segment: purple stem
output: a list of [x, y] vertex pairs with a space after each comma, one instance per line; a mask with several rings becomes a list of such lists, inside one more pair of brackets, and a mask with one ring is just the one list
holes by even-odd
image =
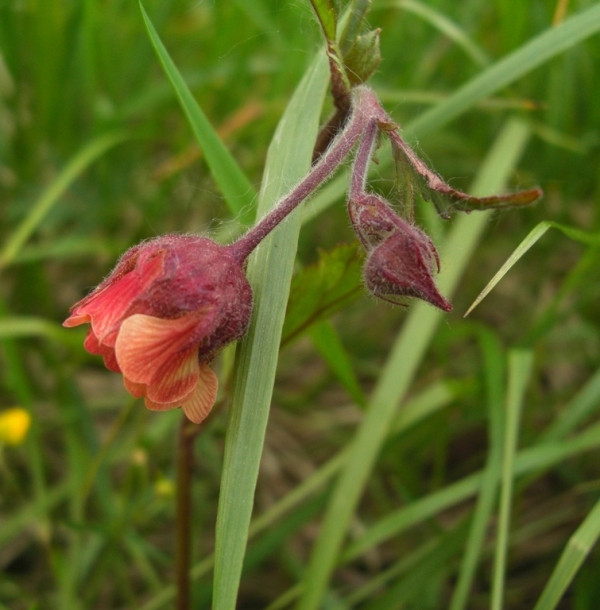
[[377, 121], [372, 119], [365, 129], [363, 137], [355, 157], [351, 179], [349, 197], [351, 200], [355, 200], [365, 193], [366, 189], [366, 183], [368, 171], [368, 167], [372, 157], [379, 131]]
[[351, 112], [342, 130], [335, 138], [310, 171], [293, 190], [276, 204], [274, 208], [243, 236], [238, 240], [229, 246], [230, 252], [242, 264], [250, 254], [271, 231], [332, 174], [352, 149], [357, 141], [367, 128], [372, 125], [376, 127], [378, 120], [389, 121], [387, 116], [380, 106], [374, 94], [367, 87], [359, 87], [354, 92]]

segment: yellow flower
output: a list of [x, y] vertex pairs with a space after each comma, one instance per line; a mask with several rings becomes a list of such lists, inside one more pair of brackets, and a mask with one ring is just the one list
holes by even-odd
[[169, 498], [173, 496], [175, 492], [175, 487], [173, 481], [165, 477], [160, 477], [154, 484], [154, 491], [157, 496], [163, 498]]
[[0, 413], [0, 442], [9, 445], [18, 445], [22, 443], [27, 433], [31, 423], [31, 417], [27, 411], [18, 407], [14, 407], [6, 410]]

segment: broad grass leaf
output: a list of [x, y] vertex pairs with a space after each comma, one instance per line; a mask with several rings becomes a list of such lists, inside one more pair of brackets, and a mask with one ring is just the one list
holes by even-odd
[[[264, 240], [248, 261], [248, 278], [253, 287], [255, 300], [253, 317], [247, 334], [238, 348], [225, 446], [216, 529], [213, 607], [223, 610], [234, 610], [236, 604], [265, 433], [271, 401], [285, 312], [302, 218], [294, 213], [286, 221]], [[321, 56], [310, 67], [291, 99], [269, 147], [258, 209], [261, 214], [266, 213], [292, 185], [297, 182], [309, 169], [328, 80], [326, 57]]]

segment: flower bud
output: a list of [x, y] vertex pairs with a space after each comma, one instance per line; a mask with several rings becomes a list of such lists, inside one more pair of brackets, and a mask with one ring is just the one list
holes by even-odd
[[87, 323], [92, 325], [83, 346], [91, 353], [102, 355], [107, 368], [123, 374], [126, 389], [136, 397], [144, 397], [147, 408], [154, 410], [165, 410], [181, 406], [190, 420], [198, 424], [208, 415], [216, 399], [218, 380], [208, 364], [218, 349], [242, 336], [247, 329], [252, 309], [252, 292], [241, 265], [231, 254], [229, 249], [203, 237], [179, 235], [165, 235], [137, 245], [123, 255], [115, 268], [97, 288], [71, 308], [71, 314], [63, 325], [69, 327]]
[[375, 296], [395, 304], [403, 304], [405, 297], [417, 297], [445, 311], [450, 311], [453, 306], [438, 292], [432, 276], [439, 271], [439, 258], [434, 245], [427, 235], [418, 228], [397, 215], [385, 201], [376, 195], [366, 193], [359, 197], [351, 199], [348, 203], [349, 214], [354, 228], [366, 249], [368, 254], [364, 270], [365, 287]]
[[389, 236], [398, 231], [401, 220], [384, 200], [377, 195], [366, 193], [348, 201], [348, 211], [354, 230], [368, 251], [381, 243]]
[[436, 250], [430, 239], [416, 227], [406, 223], [404, 231], [395, 233], [387, 238], [368, 255], [364, 270], [365, 285], [373, 295], [395, 304], [403, 304], [403, 297], [414, 297], [424, 300], [445, 311], [452, 311], [452, 306], [438, 291], [433, 280], [433, 274], [438, 270], [438, 258]]

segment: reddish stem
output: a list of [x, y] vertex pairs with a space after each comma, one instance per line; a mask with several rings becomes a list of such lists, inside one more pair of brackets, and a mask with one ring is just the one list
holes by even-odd
[[338, 134], [307, 175], [290, 193], [282, 198], [269, 213], [265, 216], [241, 238], [229, 246], [231, 253], [240, 263], [244, 262], [249, 255], [271, 231], [326, 180], [339, 166], [352, 149], [361, 135], [369, 125], [381, 121], [385, 122], [389, 119], [380, 106], [374, 94], [367, 87], [357, 87], [354, 92], [351, 112], [342, 130]]
[[369, 164], [373, 155], [378, 133], [378, 126], [376, 121], [372, 120], [367, 126], [355, 157], [351, 178], [349, 197], [351, 200], [356, 199], [360, 196], [365, 194], [368, 169]]

